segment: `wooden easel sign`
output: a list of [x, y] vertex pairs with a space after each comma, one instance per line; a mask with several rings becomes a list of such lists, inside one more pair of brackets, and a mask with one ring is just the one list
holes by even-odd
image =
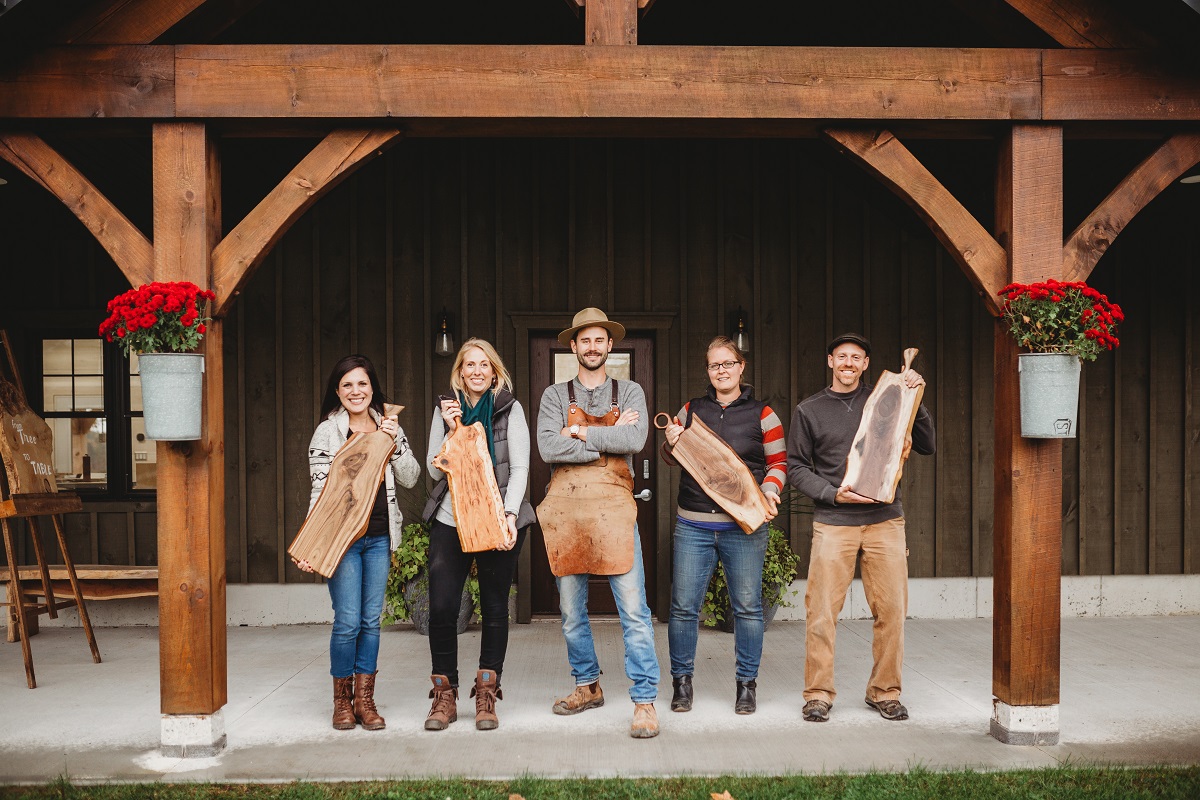
[[[923, 385], [912, 388], [907, 387], [899, 374], [884, 370], [865, 405], [862, 418], [848, 456], [846, 473], [842, 483], [856, 493], [884, 503], [892, 502], [911, 448], [911, 433], [924, 391]], [[916, 347], [904, 350], [904, 361], [901, 374], [909, 369], [918, 353]]]

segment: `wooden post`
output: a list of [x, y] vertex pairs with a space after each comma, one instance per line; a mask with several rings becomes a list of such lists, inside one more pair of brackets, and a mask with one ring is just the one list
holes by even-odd
[[637, 26], [638, 4], [637, 0], [586, 0], [585, 13], [586, 45], [637, 45]]
[[[1017, 348], [1001, 319], [995, 328], [995, 482], [993, 692], [995, 696], [991, 732], [999, 741], [1014, 744], [1053, 744], [1058, 742], [1061, 549], [1062, 442], [1024, 438], [1020, 436]], [[1026, 283], [1062, 277], [1062, 127], [1015, 124], [1001, 147], [997, 186], [997, 238], [1009, 254], [1010, 281]]]
[[[165, 755], [208, 756], [224, 748], [225, 736], [221, 710], [227, 701], [225, 587], [223, 370], [221, 320], [211, 321], [204, 341], [205, 367], [202, 439], [192, 442], [158, 442], [158, 532], [162, 746]], [[153, 133], [154, 274], [157, 281], [188, 280], [204, 288], [211, 287], [211, 254], [220, 236], [220, 184], [216, 145], [203, 123], [155, 123]]]

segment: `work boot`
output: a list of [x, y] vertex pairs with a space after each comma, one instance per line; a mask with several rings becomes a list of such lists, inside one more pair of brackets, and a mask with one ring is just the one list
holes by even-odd
[[429, 697], [433, 699], [433, 703], [424, 725], [426, 730], [445, 730], [449, 724], [457, 720], [457, 708], [458, 688], [450, 685], [447, 676], [435, 674], [431, 676], [434, 688], [430, 690]]
[[753, 714], [756, 710], [756, 680], [753, 679], [749, 681], [736, 681], [737, 685], [735, 703], [735, 713], [742, 715]]
[[495, 712], [495, 704], [497, 699], [502, 699], [502, 694], [498, 682], [499, 678], [497, 672], [490, 670], [478, 670], [474, 686], [469, 695], [476, 698], [476, 710], [475, 725], [478, 730], [490, 730], [498, 727], [498, 718]]
[[589, 709], [599, 707], [604, 704], [603, 693], [598, 680], [590, 684], [579, 686], [569, 695], [556, 701], [553, 707], [553, 713], [560, 715], [573, 715]]
[[630, 730], [631, 737], [642, 739], [656, 737], [659, 733], [659, 728], [657, 716], [653, 703], [639, 703], [635, 705], [633, 719]]
[[368, 674], [355, 674], [354, 682], [353, 715], [356, 721], [362, 725], [365, 730], [377, 730], [384, 729], [386, 725], [384, 718], [378, 713], [373, 696], [376, 676], [377, 672]]
[[672, 678], [673, 690], [673, 695], [670, 705], [670, 709], [674, 712], [687, 712], [691, 710], [693, 701], [692, 675], [682, 675]]
[[334, 706], [332, 721], [333, 728], [339, 730], [349, 730], [355, 728], [356, 723], [352, 705], [354, 689], [354, 678], [349, 676], [344, 678], [333, 678]]

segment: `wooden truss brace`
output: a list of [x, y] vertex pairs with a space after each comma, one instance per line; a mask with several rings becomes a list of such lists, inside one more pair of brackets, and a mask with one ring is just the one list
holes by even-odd
[[91, 3], [85, 11], [70, 21], [54, 39], [63, 43], [86, 44], [150, 44], [203, 4], [208, 0], [104, 0]]
[[147, 237], [73, 165], [34, 133], [0, 133], [0, 156], [56, 197], [73, 212], [110, 255], [126, 278], [135, 287], [150, 281], [153, 273], [153, 247]]
[[1172, 136], [1137, 166], [1088, 216], [1067, 239], [1063, 249], [1064, 269], [1064, 281], [1086, 281], [1098, 261], [1129, 221], [1163, 190], [1200, 161], [1200, 133], [1183, 133]]
[[297, 219], [324, 195], [400, 136], [399, 129], [337, 129], [328, 135], [214, 248], [212, 261], [213, 289], [217, 296], [213, 311], [214, 316], [221, 317], [227, 312], [233, 299], [268, 253]]
[[1117, 49], [1154, 48], [1159, 44], [1153, 37], [1141, 31], [1113, 7], [1091, 0], [1005, 0], [1005, 2], [1061, 45], [1068, 48], [1096, 48]]
[[853, 158], [916, 211], [946, 248], [980, 295], [991, 314], [998, 315], [1000, 307], [997, 293], [1007, 282], [1007, 256], [1005, 250], [953, 195], [929, 172], [903, 144], [886, 130], [826, 129], [823, 133], [839, 150]]

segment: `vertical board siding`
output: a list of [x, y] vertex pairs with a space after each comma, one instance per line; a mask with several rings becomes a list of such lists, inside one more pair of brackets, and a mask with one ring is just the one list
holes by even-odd
[[[788, 426], [795, 403], [829, 383], [824, 344], [836, 332], [859, 329], [874, 340], [870, 377], [899, 368], [901, 348], [915, 345], [938, 430], [938, 454], [909, 460], [902, 486], [913, 577], [992, 574], [992, 320], [948, 255], [908, 208], [823, 143], [805, 140], [417, 139], [402, 143], [340, 185], [295, 224], [250, 280], [231, 311], [225, 338], [227, 573], [229, 582], [309, 582], [282, 553], [303, 520], [308, 501], [307, 450], [327, 372], [336, 359], [354, 350], [374, 358], [391, 399], [408, 407], [400, 421], [423, 462], [432, 396], [446, 390], [450, 359], [432, 355], [432, 339], [443, 306], [458, 342], [471, 335], [491, 339], [510, 365], [518, 360], [509, 312], [566, 312], [597, 304], [617, 319], [627, 311], [674, 314], [674, 322], [657, 343], [667, 370], [655, 410], [673, 410], [706, 387], [702, 348], [714, 335], [734, 332], [738, 306], [745, 310], [752, 339], [749, 378]], [[1200, 386], [1200, 309], [1188, 300], [1200, 286], [1200, 243], [1173, 233], [1191, 223], [1196, 201], [1173, 186], [1133, 221], [1100, 262], [1090, 282], [1125, 307], [1121, 349], [1084, 366], [1078, 439], [1064, 444], [1063, 571], [1069, 574], [1175, 574], [1200, 571], [1196, 501], [1200, 486], [1200, 411], [1192, 395]], [[18, 203], [0, 196], [14, 291], [0, 298], [1, 321], [20, 343], [52, 325], [38, 316], [52, 310], [60, 320], [87, 312], [123, 288], [121, 274], [78, 222], [45, 193], [30, 186]], [[68, 545], [77, 561], [153, 564], [157, 558], [154, 502], [92, 503], [66, 521]], [[947, 150], [942, 167], [962, 187], [983, 187], [965, 203], [982, 219], [990, 219], [991, 146], [960, 142]], [[811, 532], [811, 509], [798, 501], [784, 521], [806, 566]], [[399, 498], [406, 517], [413, 518], [424, 500], [424, 484]], [[1143, 280], [1149, 264], [1180, 290], [1161, 294]], [[18, 559], [32, 560], [28, 526], [18, 524]], [[17, 307], [36, 288], [47, 309]], [[921, 154], [937, 173], [939, 147]]]

